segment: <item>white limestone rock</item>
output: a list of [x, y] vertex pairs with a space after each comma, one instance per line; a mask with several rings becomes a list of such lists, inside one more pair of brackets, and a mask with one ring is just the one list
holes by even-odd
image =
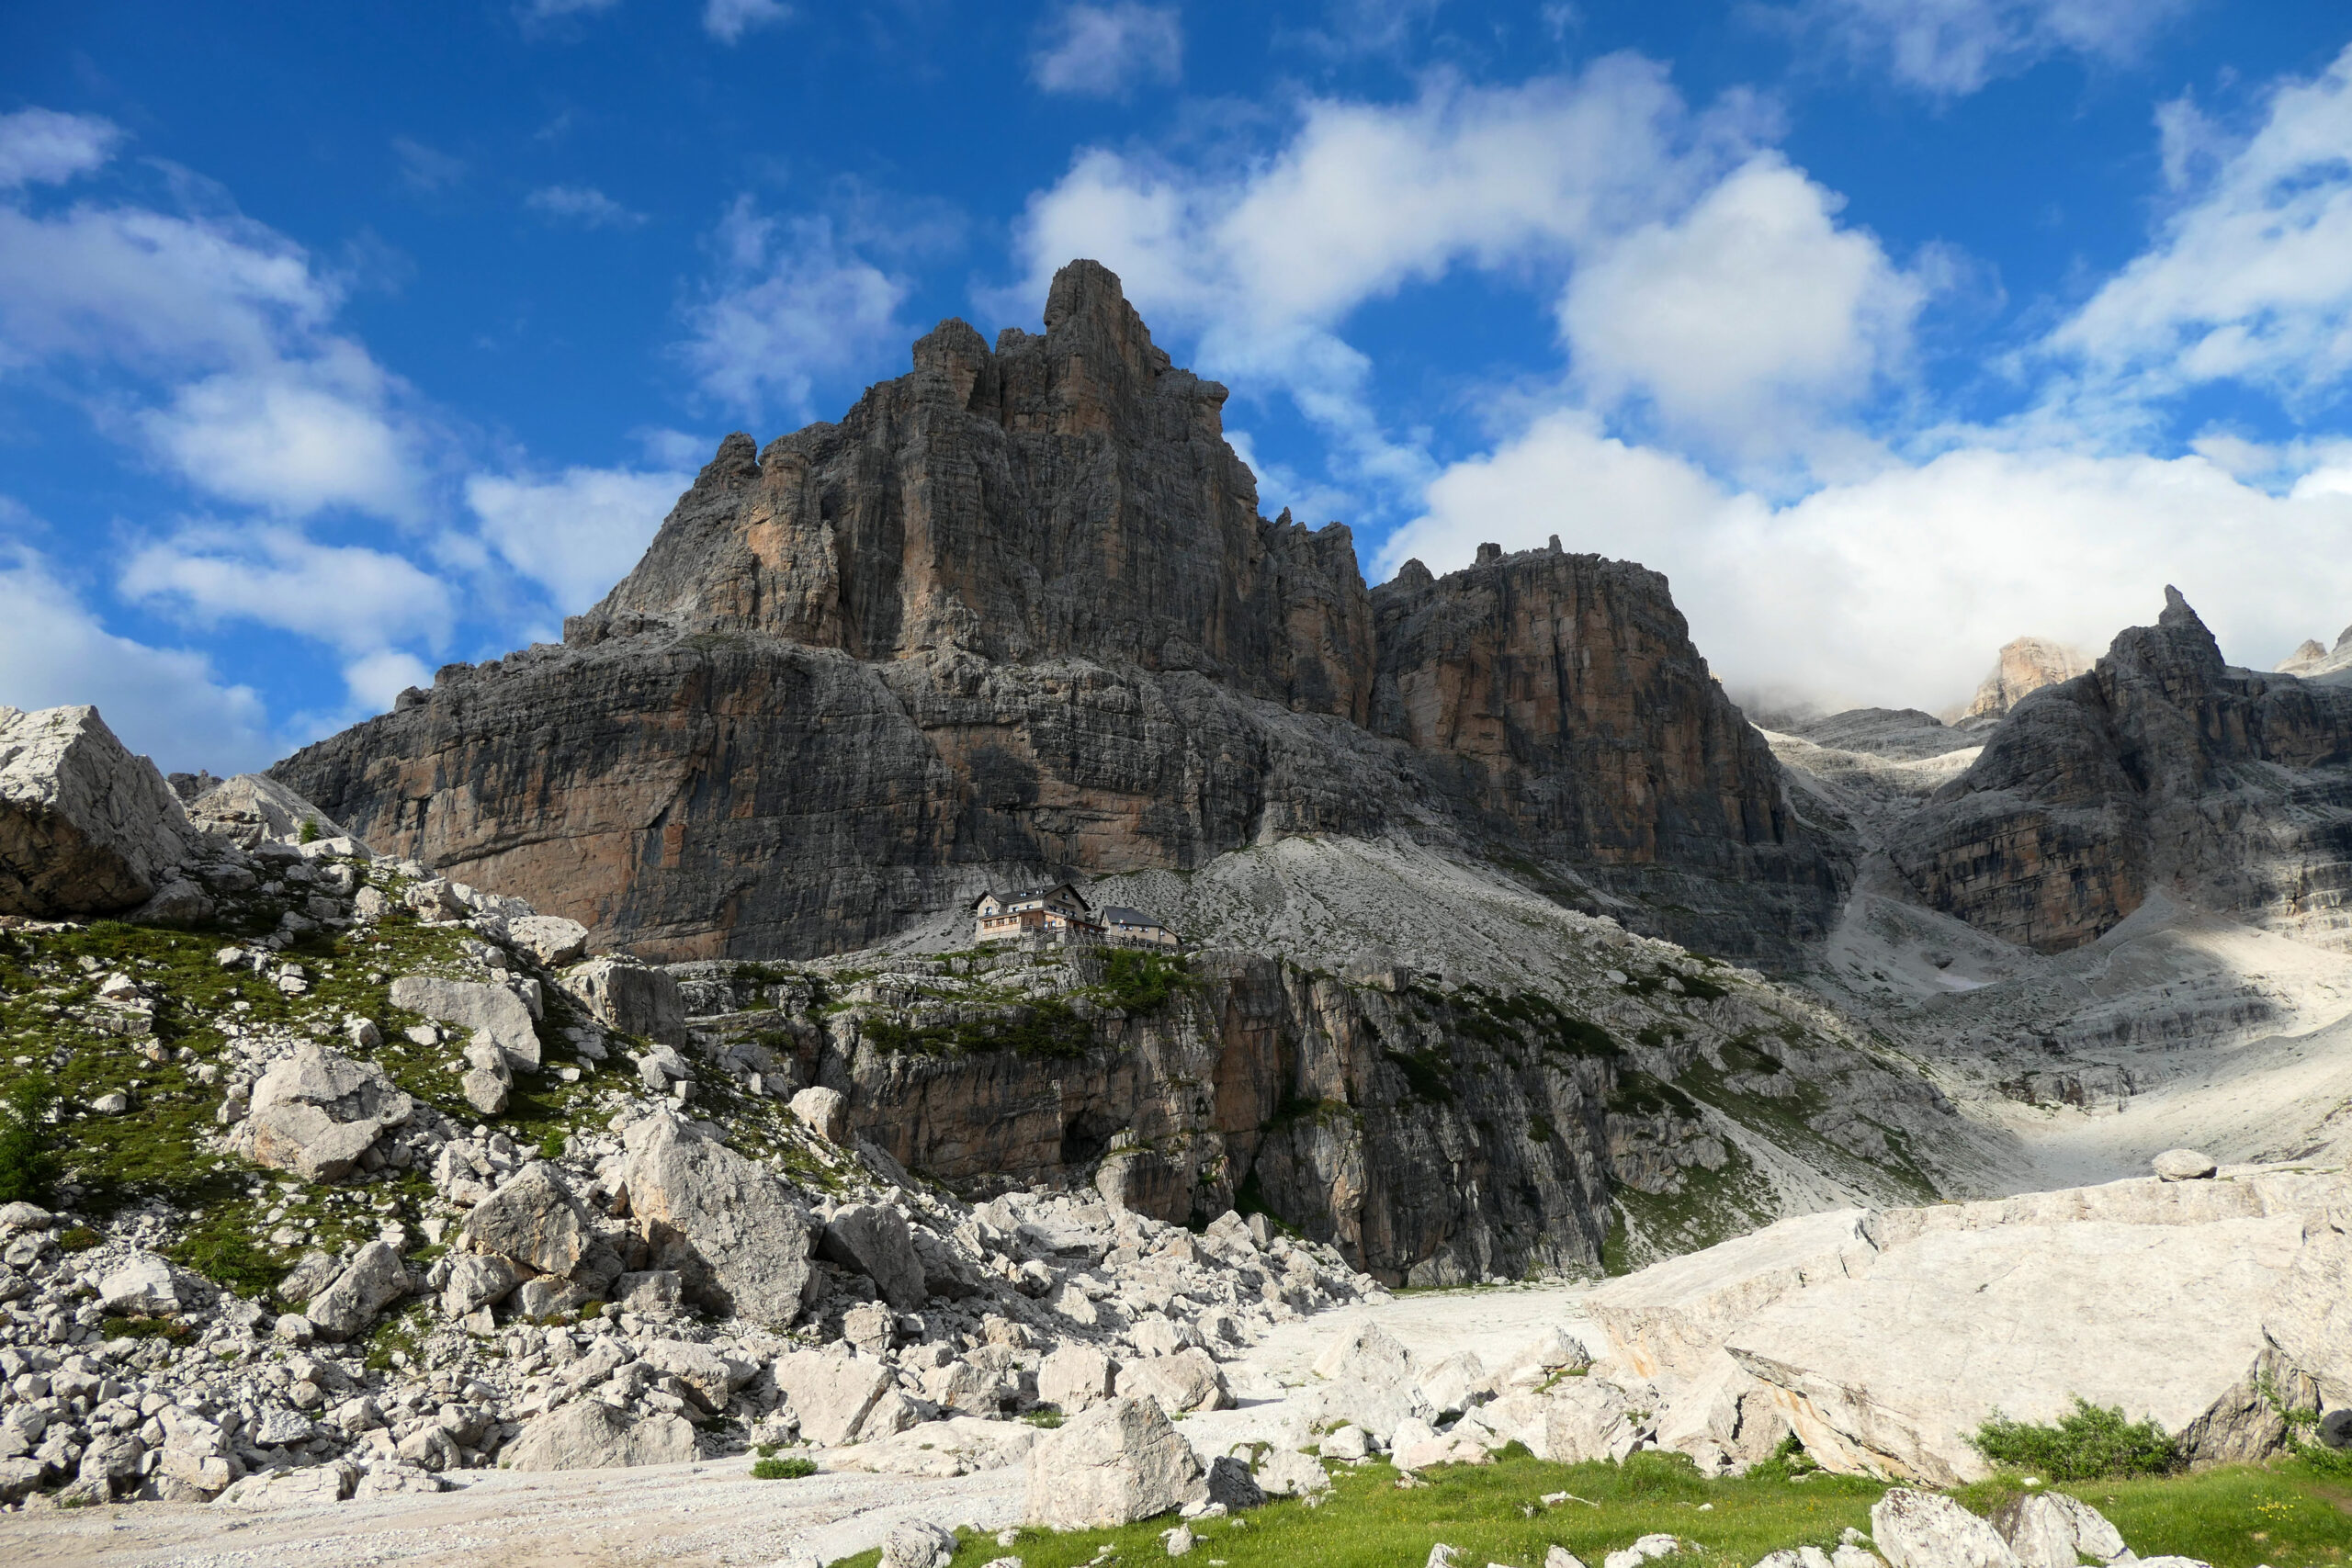
[[662, 1111], [627, 1128], [624, 1183], [630, 1212], [643, 1229], [657, 1268], [679, 1272], [686, 1295], [716, 1312], [778, 1328], [788, 1326], [798, 1314], [808, 1279], [812, 1221], [789, 1187], [773, 1174]]
[[2018, 1558], [1989, 1522], [1971, 1514], [1947, 1496], [1898, 1486], [1888, 1491], [1871, 1511], [1872, 1540], [1892, 1568], [2022, 1568]]
[[1202, 1488], [1204, 1478], [1202, 1463], [1155, 1401], [1120, 1396], [1093, 1407], [1038, 1439], [1028, 1460], [1026, 1517], [1032, 1524], [1062, 1530], [1116, 1528], [1176, 1509]]
[[512, 1070], [533, 1072], [541, 1067], [542, 1053], [531, 1011], [524, 998], [505, 985], [485, 982], [463, 982], [422, 976], [404, 976], [392, 980], [390, 995], [391, 1005], [469, 1032], [472, 1042], [494, 1046]]
[[130, 908], [153, 896], [190, 851], [186, 811], [150, 760], [129, 753], [93, 707], [80, 705], [28, 712], [0, 705], [0, 913], [48, 917], [83, 915]]
[[668, 1413], [635, 1416], [595, 1399], [579, 1399], [528, 1422], [503, 1458], [506, 1468], [527, 1472], [624, 1468], [679, 1462], [697, 1457], [694, 1427], [682, 1417]]
[[573, 966], [560, 976], [560, 984], [611, 1031], [676, 1046], [688, 1045], [684, 997], [674, 978], [663, 970], [621, 955], [605, 955]]
[[234, 1137], [258, 1164], [293, 1172], [308, 1180], [332, 1180], [349, 1174], [387, 1130], [407, 1123], [413, 1111], [413, 1101], [372, 1064], [359, 1062], [310, 1041], [300, 1044], [292, 1056], [272, 1067], [250, 1090], [248, 1112]]

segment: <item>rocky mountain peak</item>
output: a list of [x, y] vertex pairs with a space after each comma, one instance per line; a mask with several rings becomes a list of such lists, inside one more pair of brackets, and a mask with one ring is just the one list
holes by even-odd
[[1944, 714], [1946, 722], [1975, 728], [1984, 728], [1997, 721], [2030, 694], [2087, 671], [2091, 660], [2075, 649], [2052, 639], [2030, 636], [2016, 638], [1999, 649], [1994, 670], [1982, 682], [1972, 701], [1957, 711]]

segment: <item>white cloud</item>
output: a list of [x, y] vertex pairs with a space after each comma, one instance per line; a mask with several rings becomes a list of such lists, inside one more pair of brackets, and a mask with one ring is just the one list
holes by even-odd
[[1944, 96], [1974, 93], [1996, 77], [2013, 74], [2056, 55], [2071, 54], [2097, 62], [2117, 62], [2133, 60], [2156, 33], [2188, 10], [2195, 0], [1806, 0], [1779, 15], [1800, 30], [1828, 39], [1860, 66], [1884, 70], [1905, 85]]
[[780, 25], [792, 17], [792, 7], [780, 0], [707, 0], [703, 14], [703, 26], [711, 36], [732, 46], [748, 29]]
[[542, 585], [562, 613], [574, 615], [591, 606], [635, 566], [664, 516], [695, 476], [690, 472], [646, 472], [574, 468], [549, 480], [479, 475], [467, 481], [467, 499], [490, 543], [514, 570]]
[[613, 8], [620, 0], [528, 0], [520, 9], [526, 21], [549, 19], [579, 14], [591, 14]]
[[0, 202], [0, 371], [62, 361], [149, 383], [134, 394], [112, 388], [93, 403], [109, 412], [132, 402], [125, 420], [162, 461], [215, 496], [295, 514], [344, 504], [401, 521], [416, 516], [419, 436], [401, 409], [406, 389], [354, 342], [329, 330], [342, 299], [340, 286], [313, 268], [306, 253], [266, 227], [233, 216], [184, 216], [139, 208], [84, 204], [44, 217]]
[[571, 220], [590, 228], [606, 227], [620, 228], [634, 227], [647, 221], [646, 215], [630, 209], [594, 187], [559, 185], [536, 189], [526, 197], [525, 205], [533, 211], [549, 219]]
[[463, 159], [439, 151], [412, 138], [401, 136], [393, 138], [391, 143], [405, 185], [421, 193], [431, 194], [453, 187], [464, 180], [469, 167]]
[[1069, 4], [1049, 23], [1046, 43], [1030, 59], [1032, 78], [1046, 92], [1100, 96], [1118, 96], [1140, 82], [1176, 82], [1182, 74], [1182, 30], [1175, 6], [1152, 6], [1127, 0], [1108, 5]]
[[[2165, 226], [2154, 245], [2109, 281], [2043, 346], [2082, 377], [2081, 394], [2092, 400], [2144, 402], [2199, 383], [2229, 380], [2266, 389], [2291, 401], [2336, 389], [2352, 368], [2352, 48], [2316, 78], [2276, 89], [2261, 124], [2242, 146], [2214, 161], [2213, 172]], [[2210, 127], [2189, 133], [2166, 123], [2167, 161], [2187, 169], [2188, 146], [2211, 146]]]
[[1839, 198], [1768, 152], [1743, 164], [1676, 220], [1639, 229], [1576, 273], [1560, 304], [1577, 380], [1604, 404], [1636, 396], [1649, 400], [1666, 429], [1717, 451], [1752, 458], [1816, 439], [1823, 419], [1859, 401], [1907, 357], [1910, 327], [1927, 292], [1919, 279], [1894, 267], [1871, 235], [1836, 226]]
[[126, 598], [157, 605], [200, 627], [241, 620], [311, 637], [350, 653], [372, 653], [419, 637], [436, 646], [447, 637], [453, 617], [452, 594], [444, 583], [400, 556], [363, 547], [321, 545], [288, 527], [198, 525], [132, 549], [120, 572], [117, 590]]
[[209, 658], [199, 652], [151, 647], [108, 632], [46, 558], [27, 546], [0, 544], [0, 703], [28, 709], [72, 704], [95, 704], [111, 728], [135, 751], [151, 755], [166, 772], [208, 768], [225, 773], [263, 766], [276, 754], [260, 700], [250, 687], [221, 682]]
[[2352, 561], [2340, 544], [2352, 531], [2352, 498], [2320, 480], [2280, 498], [2240, 482], [2207, 457], [2092, 457], [2066, 451], [1968, 448], [1820, 491], [1782, 508], [1725, 488], [1676, 457], [1609, 439], [1585, 415], [1548, 415], [1490, 455], [1453, 467], [1430, 488], [1428, 513], [1390, 538], [1379, 553], [1385, 569], [1415, 555], [1441, 572], [1466, 564], [1478, 541], [1533, 548], [1555, 532], [1566, 547], [1638, 560], [1667, 574], [1698, 646], [1733, 689], [1802, 695], [1830, 705], [1940, 706], [1967, 695], [2005, 641], [2030, 633], [2102, 649], [2118, 629], [2152, 621], [2167, 583], [2177, 584], [2212, 626], [2228, 658], [2267, 669], [2307, 635], [2330, 635], [2352, 605]]
[[124, 136], [119, 128], [104, 118], [32, 107], [0, 116], [0, 189], [11, 189], [31, 184], [58, 184], [102, 166]]
[[395, 649], [380, 649], [347, 661], [343, 670], [346, 689], [353, 708], [361, 713], [379, 713], [389, 710], [399, 693], [411, 687], [430, 687], [433, 671], [413, 654]]
[[745, 197], [724, 216], [715, 239], [721, 259], [717, 280], [688, 314], [689, 337], [677, 351], [708, 393], [732, 410], [756, 413], [776, 405], [798, 418], [809, 418], [817, 382], [872, 365], [880, 352], [899, 349], [913, 335], [896, 317], [908, 288], [841, 243], [830, 220], [820, 217], [777, 219], [762, 216]]

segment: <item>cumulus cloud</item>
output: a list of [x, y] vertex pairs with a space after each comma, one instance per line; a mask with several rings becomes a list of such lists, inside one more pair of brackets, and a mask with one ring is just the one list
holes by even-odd
[[1119, 96], [1139, 83], [1174, 83], [1182, 74], [1182, 32], [1175, 6], [1152, 6], [1127, 0], [1108, 5], [1069, 4], [1048, 23], [1043, 43], [1031, 59], [1032, 80], [1046, 92], [1100, 96]]
[[[2084, 306], [2048, 337], [2046, 351], [2081, 377], [2081, 391], [2094, 399], [2143, 401], [2203, 383], [2235, 380], [2295, 401], [2337, 389], [2352, 367], [2352, 48], [2312, 80], [2290, 82], [2273, 92], [2259, 125], [2239, 148], [2212, 161], [2212, 171], [2165, 223], [2154, 244], [2100, 288]], [[2166, 124], [2167, 160], [2186, 185], [2193, 148], [2211, 143], [2211, 128], [2194, 131]]]
[[1526, 549], [1558, 533], [1566, 547], [1638, 560], [1667, 574], [1700, 649], [1734, 690], [1804, 697], [1829, 705], [1939, 706], [1966, 697], [2003, 642], [2029, 633], [2101, 649], [2120, 627], [2152, 621], [2167, 583], [2177, 584], [2205, 616], [2232, 660], [2267, 669], [2304, 636], [2331, 631], [2352, 604], [2352, 562], [2339, 547], [2352, 524], [2352, 496], [2321, 479], [2281, 495], [2249, 486], [2207, 457], [2100, 457], [2063, 450], [1968, 447], [1821, 490], [1785, 506], [1724, 486], [1679, 457], [1610, 438], [1585, 414], [1548, 414], [1489, 455], [1452, 467], [1430, 487], [1427, 513], [1389, 538], [1379, 554], [1384, 570], [1414, 555], [1440, 572], [1466, 564], [1479, 541]]
[[1884, 71], [1904, 85], [1942, 96], [1964, 96], [2054, 56], [2069, 54], [2098, 62], [2133, 60], [2157, 33], [2188, 10], [2195, 0], [1804, 0], [1776, 15], [1800, 33], [1828, 40], [1861, 68]]
[[689, 471], [640, 471], [573, 468], [550, 479], [481, 475], [468, 480], [467, 498], [487, 540], [515, 570], [544, 587], [560, 613], [574, 614], [590, 607], [635, 566], [665, 514], [695, 476]]
[[711, 36], [729, 45], [736, 43], [746, 31], [758, 28], [779, 25], [790, 19], [792, 8], [779, 0], [707, 0], [703, 14], [703, 26]]
[[241, 621], [295, 633], [355, 654], [378, 652], [394, 644], [420, 637], [436, 646], [447, 638], [454, 617], [453, 597], [446, 585], [402, 557], [360, 546], [320, 544], [292, 528], [203, 524], [133, 547], [123, 566], [116, 587], [125, 598], [155, 605], [199, 627]]
[[416, 655], [397, 649], [380, 649], [349, 660], [342, 670], [352, 709], [361, 713], [378, 713], [389, 710], [401, 692], [412, 687], [429, 687], [433, 671]]
[[707, 393], [729, 409], [755, 414], [775, 406], [802, 420], [810, 417], [818, 381], [873, 365], [882, 352], [898, 350], [912, 335], [896, 315], [909, 287], [868, 261], [842, 241], [828, 217], [775, 218], [761, 214], [748, 197], [739, 199], [723, 218], [715, 239], [720, 263], [711, 286], [687, 313], [688, 336], [676, 351]]
[[[19, 542], [0, 543], [0, 703], [28, 709], [72, 704], [93, 704], [128, 747], [153, 757], [166, 772], [207, 768], [224, 774], [266, 765], [275, 753], [261, 700], [250, 687], [222, 681], [208, 656], [197, 651], [153, 647], [108, 632], [77, 591], [41, 553]], [[22, 515], [0, 502], [0, 525]]]
[[104, 165], [124, 136], [119, 128], [105, 118], [32, 107], [0, 116], [0, 189], [12, 189], [33, 184], [60, 184]]
[[1101, 148], [1084, 150], [1060, 181], [1031, 199], [1016, 240], [1027, 279], [994, 300], [1004, 314], [1033, 308], [1052, 268], [1077, 255], [1111, 265], [1155, 327], [1190, 335], [1208, 373], [1285, 392], [1330, 436], [1342, 464], [1375, 491], [1412, 490], [1433, 471], [1413, 441], [1383, 434], [1368, 405], [1368, 363], [1343, 337], [1346, 317], [1364, 304], [1467, 266], [1557, 295], [1563, 336], [1584, 395], [1611, 405], [1639, 400], [1675, 433], [1741, 458], [1788, 446], [1826, 413], [1850, 406], [1904, 362], [1925, 286], [1865, 232], [1838, 226], [1838, 198], [1757, 144], [1771, 125], [1751, 100], [1737, 96], [1693, 113], [1654, 62], [1617, 54], [1572, 74], [1488, 89], [1440, 74], [1403, 104], [1313, 98], [1301, 106], [1295, 130], [1267, 156], [1228, 168], [1193, 169]]
[[1645, 225], [1576, 273], [1560, 304], [1561, 321], [1579, 381], [1604, 404], [1645, 398], [1668, 430], [1716, 450], [1751, 458], [1807, 441], [1826, 418], [1858, 402], [1906, 356], [1913, 321], [1927, 293], [1919, 278], [1893, 265], [1872, 235], [1836, 224], [1840, 199], [1768, 152], [1741, 165], [1673, 221]]
[[547, 219], [578, 223], [588, 228], [630, 228], [647, 222], [646, 215], [630, 209], [593, 186], [556, 185], [534, 190], [525, 198], [525, 207]]

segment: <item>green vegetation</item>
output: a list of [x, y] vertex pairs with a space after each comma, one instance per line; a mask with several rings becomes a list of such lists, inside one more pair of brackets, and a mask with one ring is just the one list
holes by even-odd
[[1097, 991], [1105, 1002], [1130, 1014], [1149, 1013], [1164, 1006], [1172, 997], [1191, 984], [1189, 964], [1182, 956], [1145, 949], [1115, 948], [1109, 950], [1104, 962], [1104, 976]]
[[[1554, 1543], [1592, 1564], [1649, 1532], [1674, 1533], [1687, 1544], [1675, 1562], [1688, 1568], [1747, 1568], [1770, 1552], [1807, 1545], [1833, 1548], [1845, 1528], [1869, 1531], [1869, 1512], [1885, 1483], [1817, 1472], [1792, 1448], [1736, 1480], [1705, 1480], [1680, 1456], [1648, 1450], [1623, 1464], [1558, 1465], [1537, 1461], [1514, 1445], [1491, 1465], [1442, 1467], [1408, 1491], [1385, 1461], [1337, 1470], [1332, 1498], [1317, 1509], [1286, 1499], [1225, 1519], [1194, 1522], [1193, 1560], [1220, 1559], [1231, 1568], [1385, 1568], [1422, 1562], [1436, 1541], [1455, 1545], [1464, 1563], [1537, 1568]], [[2299, 1460], [2069, 1488], [2111, 1518], [2141, 1555], [2188, 1555], [2224, 1568], [2343, 1564], [2352, 1545], [2352, 1496]], [[977, 1568], [1011, 1551], [1031, 1568], [1073, 1568], [1114, 1555], [1123, 1563], [1164, 1560], [1159, 1535], [1177, 1522], [1172, 1515], [1118, 1529], [1057, 1534], [1026, 1529], [1011, 1549], [978, 1533], [960, 1541], [954, 1568]], [[2014, 1475], [1957, 1492], [1961, 1503], [1982, 1515], [2021, 1488]], [[874, 1568], [877, 1551], [846, 1559], [844, 1568]], [[1570, 1500], [1544, 1507], [1538, 1497], [1564, 1491]]]
[[763, 1480], [787, 1480], [803, 1478], [817, 1472], [819, 1467], [813, 1461], [800, 1456], [765, 1457], [755, 1460], [749, 1472], [752, 1478]]
[[102, 1321], [101, 1332], [107, 1340], [121, 1338], [142, 1339], [157, 1338], [175, 1343], [193, 1337], [195, 1330], [189, 1325], [172, 1317], [126, 1316], [108, 1316]]
[[1456, 1097], [1449, 1079], [1452, 1066], [1433, 1049], [1412, 1053], [1388, 1049], [1382, 1054], [1406, 1077], [1408, 1092], [1415, 1098], [1430, 1103], [1452, 1104]]
[[1542, 993], [1530, 991], [1501, 995], [1470, 982], [1449, 995], [1417, 987], [1411, 994], [1423, 1003], [1442, 1010], [1451, 1032], [1490, 1047], [1530, 1046], [1568, 1056], [1608, 1058], [1621, 1054], [1617, 1042], [1602, 1027], [1567, 1013]]
[[1619, 1073], [1607, 1102], [1607, 1111], [1613, 1115], [1652, 1117], [1669, 1115], [1695, 1121], [1701, 1114], [1693, 1100], [1672, 1084], [1638, 1070]]
[[298, 830], [298, 843], [306, 844], [317, 841], [322, 834], [317, 818], [306, 818], [301, 823]]
[[13, 1085], [0, 1107], [0, 1203], [17, 1201], [46, 1203], [58, 1170], [48, 1119], [57, 1101], [56, 1090], [46, 1076], [34, 1074]]
[[2076, 1395], [2072, 1412], [2052, 1425], [2011, 1422], [1996, 1412], [1969, 1439], [1991, 1461], [2053, 1483], [2172, 1473], [2181, 1463], [2173, 1440], [2152, 1417], [2136, 1423], [2127, 1421], [2121, 1409], [2095, 1406]]
[[1045, 1404], [1023, 1415], [1020, 1419], [1034, 1427], [1048, 1430], [1057, 1428], [1065, 1424], [1066, 1417], [1059, 1408]]

